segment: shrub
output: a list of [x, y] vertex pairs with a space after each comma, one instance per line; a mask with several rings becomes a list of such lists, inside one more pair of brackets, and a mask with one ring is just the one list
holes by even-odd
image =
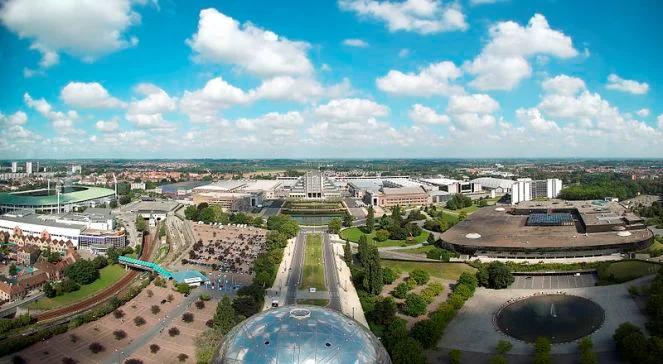
[[105, 350], [105, 347], [101, 344], [97, 342], [94, 342], [90, 344], [88, 348], [92, 353], [96, 354]]
[[144, 325], [146, 322], [146, 321], [143, 317], [139, 316], [138, 316], [134, 318], [134, 324], [139, 327], [140, 326]]
[[383, 280], [384, 284], [390, 284], [394, 282], [397, 278], [397, 274], [392, 268], [388, 267], [384, 267], [382, 268], [383, 276]]
[[201, 300], [195, 302], [195, 305], [197, 309], [203, 309], [205, 306], [205, 302]]
[[78, 362], [78, 361], [70, 357], [65, 357], [63, 358], [62, 359], [62, 364], [77, 364]]
[[187, 312], [182, 315], [182, 321], [189, 323], [193, 321], [194, 319], [194, 315], [191, 313]]
[[508, 341], [504, 340], [500, 340], [497, 345], [496, 350], [498, 354], [503, 355], [507, 354], [512, 348], [514, 346]]
[[148, 289], [146, 292], [148, 297], [149, 298], [153, 297], [154, 294], [152, 290]]
[[424, 299], [420, 296], [413, 293], [407, 295], [405, 304], [403, 308], [404, 313], [410, 316], [416, 317], [421, 315], [426, 312], [427, 304]]
[[159, 313], [161, 310], [159, 306], [157, 305], [152, 305], [151, 308], [151, 313], [155, 315]]
[[112, 332], [116, 340], [121, 340], [127, 337], [127, 333], [125, 331], [121, 330], [116, 330]]
[[543, 337], [538, 337], [535, 342], [535, 351], [534, 364], [550, 364], [551, 360], [550, 356], [551, 344], [547, 338]]
[[423, 270], [419, 269], [415, 269], [410, 273], [409, 278], [415, 281], [417, 285], [421, 285], [427, 283], [430, 278], [430, 277], [429, 273]]
[[155, 354], [160, 350], [160, 346], [156, 344], [151, 344], [149, 348], [150, 348], [150, 352], [153, 354]]
[[436, 282], [432, 282], [425, 288], [421, 291], [421, 295], [424, 300], [429, 304], [433, 301], [435, 297], [442, 293], [444, 289], [442, 285], [441, 284]]
[[448, 355], [450, 364], [460, 364], [461, 362], [462, 353], [461, 351], [457, 349], [454, 349], [450, 351]]
[[125, 313], [120, 309], [115, 309], [117, 310], [113, 311], [113, 314], [116, 319], [119, 319], [125, 316]]
[[392, 293], [393, 296], [397, 298], [405, 298], [407, 294], [410, 289], [407, 283], [403, 282], [397, 285]]
[[125, 360], [124, 364], [143, 364], [143, 361], [139, 359], [132, 358], [130, 359]]
[[76, 343], [78, 340], [79, 339], [77, 335], [73, 334], [71, 334], [70, 333], [69, 338], [72, 343]]
[[188, 355], [183, 353], [180, 353], [177, 357], [180, 362], [184, 362], [188, 359]]
[[204, 293], [200, 295], [199, 298], [202, 301], [209, 301], [211, 298], [209, 294]]
[[598, 360], [596, 354], [592, 351], [593, 345], [590, 337], [585, 337], [580, 341], [579, 345], [581, 353], [581, 364], [598, 364]]
[[176, 327], [172, 327], [168, 330], [168, 334], [172, 337], [176, 336], [180, 334], [180, 330]]
[[387, 241], [385, 240], [389, 239], [390, 233], [388, 230], [380, 229], [381, 230], [377, 230], [374, 235], [374, 240], [380, 242]]
[[168, 302], [172, 302], [174, 300], [174, 296], [172, 294], [168, 294], [166, 298], [166, 299]]
[[206, 324], [207, 327], [212, 328], [214, 325], [214, 320], [210, 319], [211, 320], [207, 320], [205, 324]]

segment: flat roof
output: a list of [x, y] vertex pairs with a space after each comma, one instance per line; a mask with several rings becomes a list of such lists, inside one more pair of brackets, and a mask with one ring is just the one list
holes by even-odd
[[410, 187], [388, 188], [383, 188], [382, 191], [385, 195], [409, 194], [427, 194], [427, 193], [423, 188], [419, 186], [420, 187]]
[[174, 201], [141, 201], [132, 207], [132, 210], [137, 211], [163, 211], [168, 212], [173, 210], [177, 207], [178, 203]]
[[[14, 192], [8, 193], [0, 193], [0, 205], [36, 206], [53, 205], [58, 205], [58, 198], [57, 194], [45, 196], [35, 196], [25, 195], [29, 192], [40, 191], [46, 191], [46, 189], [38, 189], [38, 190]], [[74, 191], [60, 194], [59, 201], [61, 205], [66, 204], [78, 203], [112, 196], [116, 193], [112, 190], [106, 188], [76, 185], [75, 187], [81, 189], [78, 191]]]
[[[520, 249], [524, 250], [546, 248], [584, 248], [623, 244], [636, 243], [652, 237], [652, 233], [646, 229], [631, 230], [632, 235], [624, 237], [617, 235], [617, 231], [584, 234], [579, 232], [575, 225], [569, 226], [526, 226], [528, 215], [515, 215], [508, 213], [509, 207], [504, 211], [495, 211], [495, 206], [489, 206], [478, 210], [445, 232], [441, 236], [442, 240], [452, 244], [470, 247]], [[469, 234], [478, 234], [481, 236], [473, 239], [465, 237]]]
[[0, 216], [0, 220], [5, 221], [16, 223], [20, 223], [38, 225], [49, 227], [61, 228], [74, 229], [81, 231], [85, 230], [87, 224], [80, 222], [64, 223], [55, 221], [49, 218], [40, 218], [39, 215], [29, 215], [16, 217], [9, 215], [5, 214]]

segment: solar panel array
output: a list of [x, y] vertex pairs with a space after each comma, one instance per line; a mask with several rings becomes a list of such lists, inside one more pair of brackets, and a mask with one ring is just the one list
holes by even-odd
[[574, 220], [572, 214], [568, 213], [533, 213], [529, 215], [527, 221], [527, 225], [532, 226], [559, 226], [574, 225]]

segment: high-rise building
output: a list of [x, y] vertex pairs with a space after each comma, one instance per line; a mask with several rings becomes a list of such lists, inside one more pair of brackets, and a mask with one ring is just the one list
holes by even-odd
[[511, 201], [513, 205], [523, 201], [528, 201], [539, 198], [556, 198], [561, 190], [562, 188], [562, 181], [559, 179], [535, 180], [528, 178], [518, 179], [512, 186], [511, 191]]
[[11, 168], [11, 172], [13, 173], [17, 173], [18, 171], [18, 162], [14, 161], [12, 161]]
[[25, 173], [29, 174], [28, 175], [33, 173], [33, 163], [31, 162], [26, 162], [25, 167]]

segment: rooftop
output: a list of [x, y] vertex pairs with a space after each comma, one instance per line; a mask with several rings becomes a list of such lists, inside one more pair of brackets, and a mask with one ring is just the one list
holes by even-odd
[[[38, 206], [47, 205], [58, 205], [58, 196], [53, 190], [40, 189], [38, 190], [4, 193], [0, 193], [0, 205]], [[110, 189], [97, 187], [83, 186], [76, 186], [76, 190], [59, 194], [59, 203], [62, 205], [76, 203], [113, 196], [116, 193]], [[45, 194], [43, 195], [35, 195], [37, 194]]]

